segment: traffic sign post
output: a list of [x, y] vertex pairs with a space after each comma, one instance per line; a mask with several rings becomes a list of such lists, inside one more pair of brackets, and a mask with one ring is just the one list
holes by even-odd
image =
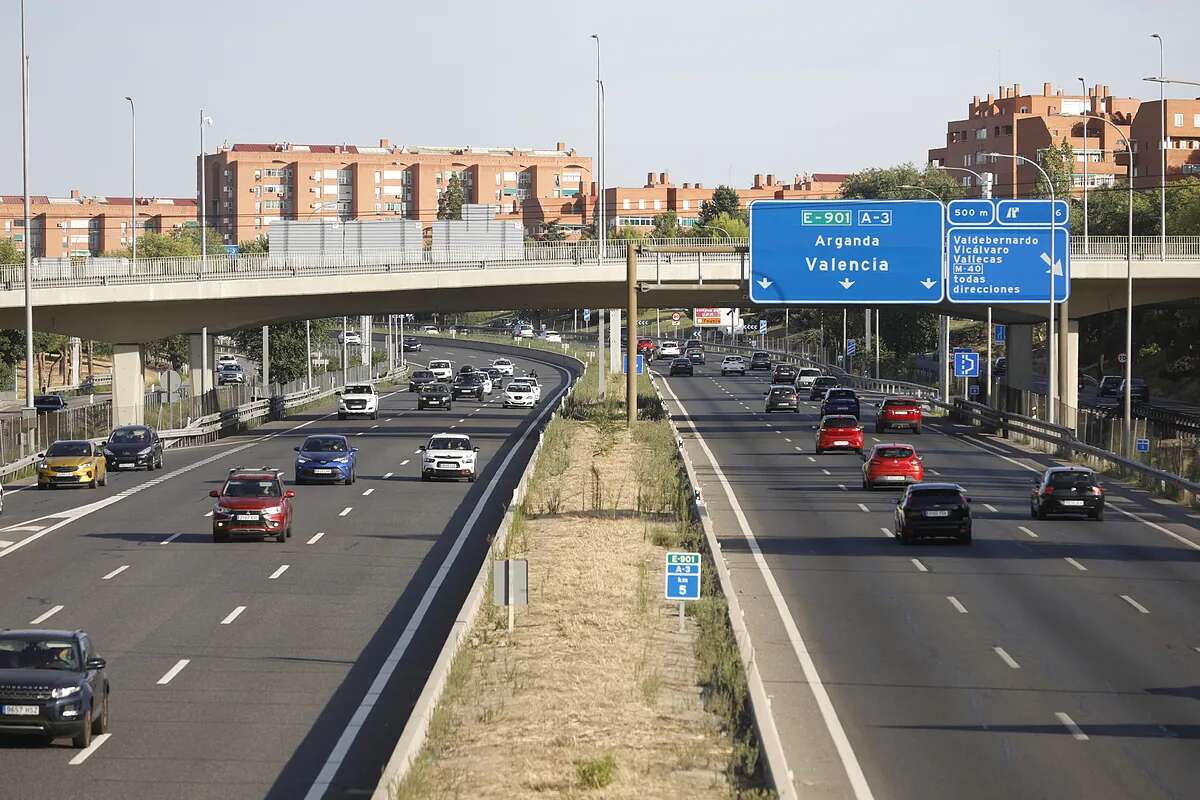
[[591, 310], [588, 308], [583, 308], [583, 319], [586, 325], [590, 320], [591, 314]]
[[994, 325], [994, 342], [998, 344], [1002, 344], [1006, 342], [1006, 325], [1000, 324]]
[[680, 631], [685, 630], [685, 618], [684, 601], [700, 599], [702, 566], [700, 554], [687, 552], [668, 552], [666, 556], [665, 575], [665, 599], [679, 601]]
[[1136, 440], [1136, 451], [1139, 453], [1148, 453], [1150, 450], [1150, 441], [1146, 438], [1140, 438]]
[[969, 351], [959, 350], [954, 352], [954, 365], [955, 377], [966, 378], [979, 378], [980, 362], [979, 352]]
[[835, 201], [762, 200], [750, 204], [750, 300], [757, 303], [849, 304], [938, 303], [944, 298], [942, 258], [945, 217], [940, 202], [923, 200], [891, 201], [846, 200]]
[[[637, 376], [645, 373], [645, 364], [643, 354], [639, 353], [636, 356], [635, 368]], [[623, 374], [628, 374], [629, 365], [628, 352], [622, 362], [623, 370]]]
[[857, 343], [855, 339], [848, 339], [846, 345], [846, 354], [848, 357], [852, 357], [856, 355], [857, 351]]

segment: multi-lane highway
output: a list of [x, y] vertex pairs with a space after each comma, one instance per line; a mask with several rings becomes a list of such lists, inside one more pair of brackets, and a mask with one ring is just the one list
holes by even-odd
[[923, 434], [873, 434], [874, 407], [864, 403], [868, 447], [876, 440], [913, 442], [924, 457], [928, 479], [960, 482], [973, 498], [974, 544], [958, 545], [936, 540], [903, 547], [892, 535], [895, 492], [860, 490], [862, 461], [855, 455], [816, 455], [812, 447], [817, 405], [805, 402], [802, 414], [762, 414], [766, 375], [722, 378], [712, 363], [693, 376], [662, 381], [740, 595], [799, 796], [842, 798], [1192, 798], [1200, 785], [1200, 521], [1179, 506], [1110, 484], [1106, 521], [1032, 520], [1028, 511], [1031, 480], [1053, 462], [949, 423], [928, 423]]
[[[87, 750], [73, 750], [68, 739], [44, 746], [19, 737], [0, 737], [0, 798], [350, 798], [371, 792], [535, 442], [537, 431], [567, 384], [568, 370], [535, 360], [536, 352], [515, 357], [519, 373], [535, 367], [543, 384], [542, 402], [532, 411], [501, 408], [499, 390], [483, 402], [457, 401], [452, 411], [415, 411], [415, 400], [405, 389], [383, 395], [380, 418], [342, 421], [325, 411], [311, 412], [219, 442], [168, 454], [166, 470], [111, 475], [108, 487], [96, 490], [10, 491], [0, 529], [0, 627], [82, 628], [91, 634], [104, 658], [112, 685], [111, 735], [97, 738]], [[249, 540], [215, 545], [209, 515], [214, 502], [208, 496], [233, 465], [283, 467], [289, 488], [296, 488], [294, 535], [286, 544]], [[350, 486], [292, 486], [293, 449], [309, 433], [344, 432], [359, 447], [358, 482]], [[476, 483], [419, 481], [419, 448], [433, 432], [467, 433], [481, 450]], [[429, 341], [417, 361], [440, 357], [480, 366], [495, 355], [486, 346]]]

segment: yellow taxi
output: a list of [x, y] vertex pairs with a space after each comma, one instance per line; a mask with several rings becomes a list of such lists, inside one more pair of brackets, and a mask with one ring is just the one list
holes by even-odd
[[65, 485], [72, 486], [86, 485], [90, 488], [106, 485], [107, 477], [106, 460], [101, 449], [88, 440], [61, 440], [53, 443], [45, 453], [40, 453], [37, 465], [37, 485], [39, 489]]

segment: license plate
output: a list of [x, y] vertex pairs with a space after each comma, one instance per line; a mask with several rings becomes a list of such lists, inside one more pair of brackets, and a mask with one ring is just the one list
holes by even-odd
[[252, 514], [238, 514], [235, 518], [239, 521], [246, 521], [255, 522], [259, 520], [259, 516]]
[[834, 446], [849, 446], [849, 440], [838, 440], [834, 442]]
[[334, 470], [325, 468], [318, 468], [311, 470], [316, 474], [332, 474]]
[[430, 404], [440, 404], [442, 400], [438, 399], [431, 399], [427, 401]]
[[894, 475], [884, 476], [884, 479], [890, 481], [901, 481], [905, 479], [904, 476]]
[[1062, 505], [1066, 506], [1070, 506], [1079, 507], [1084, 505], [1084, 500], [1062, 500]]
[[33, 705], [3, 705], [2, 709], [3, 715], [16, 716], [37, 716], [40, 712], [39, 706]]
[[897, 416], [905, 416], [909, 414], [909, 412], [907, 411], [896, 411], [892, 413]]
[[925, 517], [941, 518], [948, 517], [950, 512], [947, 510], [930, 510], [925, 512]]

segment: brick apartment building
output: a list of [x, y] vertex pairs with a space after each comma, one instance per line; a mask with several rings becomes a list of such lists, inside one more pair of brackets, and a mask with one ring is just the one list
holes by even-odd
[[[31, 195], [30, 228], [28, 238], [24, 229], [22, 195], [0, 195], [0, 238], [9, 238], [21, 250], [29, 239], [32, 257], [94, 256], [128, 247], [130, 242], [131, 201], [130, 197], [86, 196], [73, 189], [67, 197], [51, 197], [43, 195]], [[193, 198], [168, 198], [138, 197], [136, 207], [139, 236], [144, 232], [167, 233], [197, 219], [197, 201]]]
[[[1017, 154], [1037, 161], [1044, 150], [1067, 139], [1075, 151], [1073, 194], [1082, 194], [1086, 159], [1088, 188], [1111, 186], [1126, 176], [1129, 156], [1122, 138], [1100, 118], [1112, 123], [1128, 139], [1133, 151], [1134, 187], [1158, 186], [1162, 166], [1158, 153], [1160, 103], [1113, 97], [1106, 86], [1098, 84], [1084, 95], [1070, 95], [1046, 82], [1040, 94], [1022, 93], [1020, 84], [999, 87], [999, 94], [973, 98], [966, 119], [948, 122], [945, 146], [928, 150], [930, 165], [965, 168], [992, 176], [994, 196], [1013, 197], [1034, 193], [1040, 175], [1034, 167], [1015, 160], [987, 156], [989, 152]], [[1200, 100], [1166, 100], [1167, 180], [1200, 174]], [[964, 186], [976, 187], [979, 181], [967, 172], [953, 172]]]
[[271, 144], [233, 144], [203, 158], [208, 222], [232, 244], [265, 235], [271, 221], [282, 219], [378, 219], [396, 216], [430, 223], [437, 218], [438, 199], [456, 175], [463, 185], [465, 203], [499, 205], [499, 219], [520, 220], [530, 231], [551, 220], [558, 220], [569, 229], [583, 226], [587, 194], [591, 194], [591, 160], [560, 142], [554, 150], [503, 148], [398, 146], [380, 138], [378, 146]]

